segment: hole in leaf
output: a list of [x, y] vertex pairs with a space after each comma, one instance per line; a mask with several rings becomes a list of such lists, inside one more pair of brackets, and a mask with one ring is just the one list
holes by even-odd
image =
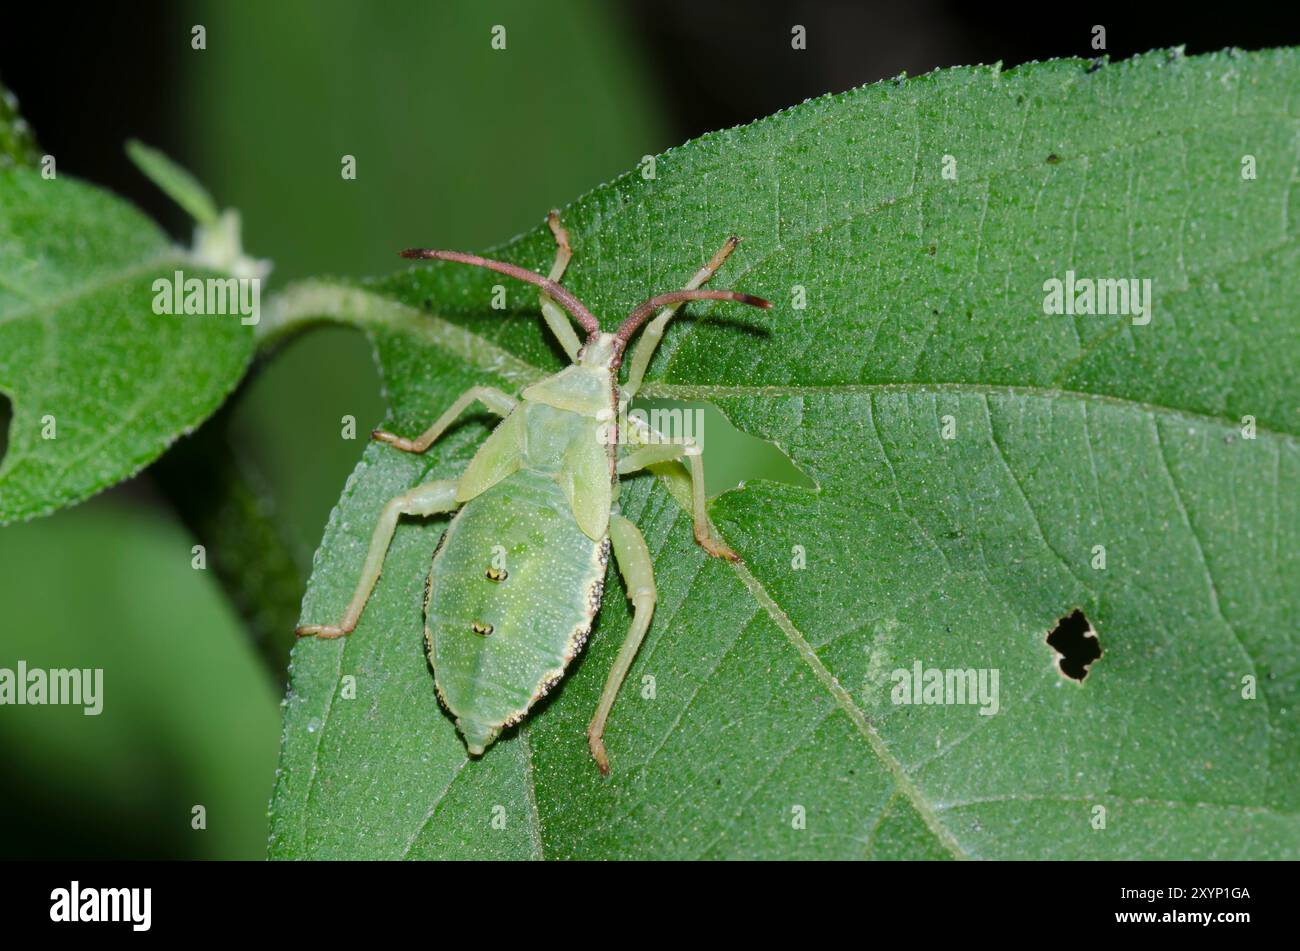
[[817, 489], [816, 481], [798, 467], [778, 445], [736, 428], [722, 411], [708, 402], [659, 399], [636, 400], [631, 411], [645, 411], [649, 425], [673, 439], [689, 436], [698, 441], [704, 450], [705, 494], [711, 498], [752, 480], [762, 479], [808, 489]]
[[1057, 653], [1058, 667], [1063, 676], [1082, 682], [1088, 674], [1090, 667], [1103, 653], [1096, 633], [1081, 610], [1077, 609], [1060, 619], [1057, 625], [1047, 636], [1046, 641]]
[[8, 435], [12, 418], [12, 404], [8, 396], [0, 391], [0, 464], [2, 464], [8, 448]]

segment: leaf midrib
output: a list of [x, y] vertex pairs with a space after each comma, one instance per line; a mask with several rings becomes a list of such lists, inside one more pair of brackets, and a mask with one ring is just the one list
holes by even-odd
[[[684, 400], [752, 396], [868, 395], [894, 393], [912, 394], [939, 393], [1022, 396], [1046, 399], [1068, 399], [1108, 405], [1149, 414], [1158, 414], [1195, 423], [1211, 424], [1238, 428], [1241, 420], [1107, 394], [1044, 386], [953, 382], [918, 382], [863, 384], [803, 384], [760, 386], [723, 384], [715, 385], [666, 384], [655, 382], [642, 387], [641, 396]], [[1300, 433], [1286, 432], [1255, 424], [1256, 433], [1300, 445]]]
[[[534, 366], [512, 352], [450, 320], [360, 288], [316, 280], [297, 283], [280, 292], [272, 306], [273, 320], [264, 320], [258, 330], [264, 345], [276, 343], [314, 319], [329, 318], [367, 330], [376, 325], [415, 336], [482, 370], [492, 372], [524, 385], [543, 379], [553, 372]], [[1045, 399], [1067, 399], [1107, 405], [1149, 414], [1158, 414], [1191, 422], [1237, 428], [1241, 420], [1159, 403], [1100, 393], [1037, 385], [988, 384], [956, 381], [916, 381], [858, 384], [843, 383], [754, 385], [740, 384], [679, 384], [650, 381], [641, 388], [641, 397], [689, 400], [751, 396], [868, 395], [894, 393], [911, 394], [942, 393], [1023, 396]], [[1300, 434], [1256, 424], [1256, 434], [1300, 445]]]

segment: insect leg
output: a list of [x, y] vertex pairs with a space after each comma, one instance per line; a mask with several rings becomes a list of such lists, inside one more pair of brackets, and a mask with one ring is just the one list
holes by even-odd
[[[568, 316], [558, 304], [543, 290], [538, 294], [544, 319], [571, 361], [576, 361], [581, 344], [578, 337], [571, 324]], [[548, 216], [548, 222], [557, 244], [557, 251], [555, 261], [548, 275], [548, 280], [559, 283], [572, 255], [567, 231], [560, 222], [557, 211], [552, 211]]]
[[685, 453], [692, 486], [693, 527], [695, 540], [711, 556], [724, 558], [730, 561], [740, 560], [737, 553], [713, 534], [706, 511], [706, 500], [703, 471], [702, 450], [695, 446], [688, 446]]
[[614, 553], [625, 582], [628, 597], [633, 606], [632, 622], [605, 684], [596, 710], [587, 730], [590, 751], [602, 773], [608, 775], [609, 764], [602, 738], [607, 720], [620, 687], [634, 659], [651, 621], [657, 597], [651, 556], [640, 532], [633, 523], [621, 515], [613, 514], [610, 519], [609, 533]]
[[685, 453], [686, 447], [680, 443], [672, 444], [650, 445], [637, 447], [617, 462], [617, 473], [621, 475], [638, 471], [658, 463], [679, 460]]
[[710, 556], [739, 561], [739, 555], [725, 543], [715, 537], [707, 517], [703, 473], [702, 448], [690, 437], [674, 444], [655, 429], [631, 417], [632, 431], [629, 435], [646, 444], [625, 455], [617, 464], [617, 472], [621, 475], [661, 462], [684, 458], [691, 481], [692, 507], [694, 537]]
[[[653, 321], [646, 326], [639, 341], [632, 354], [627, 384], [621, 389], [629, 401], [638, 391], [651, 358], [661, 339], [668, 323], [681, 307], [684, 301], [663, 308]], [[691, 290], [698, 289], [712, 277], [734, 250], [739, 239], [732, 235], [715, 254], [687, 283], [684, 289]]]
[[403, 514], [426, 516], [450, 511], [456, 508], [456, 482], [451, 479], [423, 484], [391, 499], [385, 506], [374, 531], [358, 585], [341, 621], [336, 625], [303, 625], [296, 629], [297, 636], [314, 636], [327, 639], [343, 636], [352, 632], [380, 575], [385, 557], [399, 518]]
[[518, 403], [514, 398], [496, 388], [485, 386], [475, 386], [464, 393], [425, 432], [415, 439], [408, 439], [383, 430], [372, 431], [372, 438], [389, 444], [404, 451], [418, 453], [425, 452], [459, 416], [475, 401], [480, 402], [491, 411], [503, 417], [509, 414]]

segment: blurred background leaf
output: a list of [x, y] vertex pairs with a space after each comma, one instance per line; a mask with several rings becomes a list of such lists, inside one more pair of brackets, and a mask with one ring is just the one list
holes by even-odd
[[155, 282], [185, 272], [187, 283], [204, 273], [184, 249], [169, 242], [157, 226], [120, 198], [89, 184], [27, 168], [0, 169], [0, 389], [10, 397], [12, 416], [0, 472], [0, 524], [37, 517], [79, 501], [134, 474], [220, 406], [242, 376], [253, 351], [253, 327], [237, 315], [200, 317], [155, 313]]
[[[21, 659], [31, 668], [103, 668], [103, 711], [88, 717], [76, 706], [5, 706], [0, 717], [0, 746], [7, 769], [0, 790], [0, 814], [8, 817], [0, 851], [4, 857], [43, 856], [256, 858], [264, 851], [267, 783], [274, 769], [279, 685], [259, 663], [240, 622], [209, 572], [192, 569], [191, 540], [148, 499], [100, 499], [41, 521], [12, 526], [0, 533], [0, 604], [4, 604], [4, 629], [0, 644], [0, 666], [13, 670]], [[191, 829], [192, 806], [205, 806], [207, 830]]]
[[16, 165], [27, 166], [35, 166], [38, 157], [37, 148], [31, 128], [21, 115], [17, 98], [3, 86], [3, 77], [0, 77], [0, 168]]

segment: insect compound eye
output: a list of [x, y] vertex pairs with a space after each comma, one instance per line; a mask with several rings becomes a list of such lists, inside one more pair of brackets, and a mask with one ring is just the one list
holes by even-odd
[[485, 573], [485, 577], [494, 582], [502, 582], [508, 578], [508, 572], [504, 569], [493, 567], [489, 567]]
[[491, 624], [487, 624], [476, 621], [471, 624], [471, 629], [475, 634], [486, 637], [492, 633], [494, 629]]

